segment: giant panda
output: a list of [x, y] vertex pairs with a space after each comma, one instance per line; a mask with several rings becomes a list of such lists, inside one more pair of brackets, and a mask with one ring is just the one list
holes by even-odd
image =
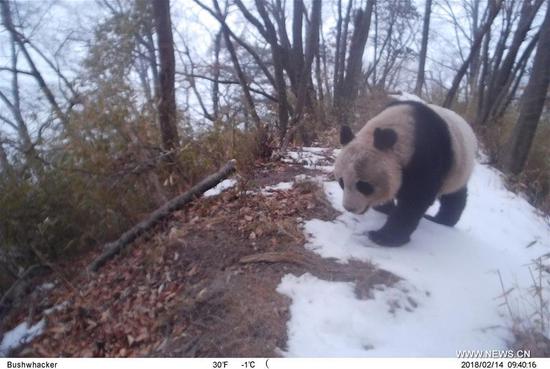
[[[388, 215], [386, 223], [379, 229], [368, 233], [370, 239], [377, 244], [385, 246], [400, 246], [408, 242], [423, 216], [443, 225], [454, 226], [460, 218], [466, 204], [467, 184], [474, 167], [477, 140], [471, 128], [465, 120], [453, 111], [438, 106], [415, 101], [396, 101], [391, 103], [379, 114], [367, 122], [355, 137], [349, 126], [341, 126], [340, 140], [343, 147], [335, 162], [334, 175], [343, 190], [343, 207], [354, 214], [362, 214], [371, 207]], [[437, 198], [440, 203], [439, 213], [432, 217], [424, 214]]]

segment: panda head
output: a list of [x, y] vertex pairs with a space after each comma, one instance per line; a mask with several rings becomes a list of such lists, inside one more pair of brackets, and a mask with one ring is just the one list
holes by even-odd
[[394, 147], [399, 140], [398, 133], [393, 128], [373, 127], [369, 129], [362, 129], [356, 138], [348, 126], [341, 127], [340, 140], [344, 147], [336, 159], [334, 173], [335, 177], [343, 191], [343, 207], [352, 213], [361, 214], [365, 212], [372, 206], [382, 205], [395, 197], [401, 184], [401, 167], [397, 156], [394, 152]]

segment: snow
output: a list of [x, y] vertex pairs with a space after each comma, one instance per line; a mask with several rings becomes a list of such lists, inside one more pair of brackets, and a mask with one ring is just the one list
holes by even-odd
[[204, 196], [207, 197], [214, 196], [219, 194], [227, 189], [234, 187], [236, 183], [237, 183], [235, 179], [226, 179], [222, 181], [217, 185], [204, 193]]
[[53, 283], [44, 283], [37, 288], [42, 291], [47, 291], [52, 290], [55, 286], [55, 284]]
[[283, 158], [282, 161], [288, 163], [300, 164], [309, 169], [317, 169], [326, 172], [332, 172], [332, 165], [328, 159], [333, 158], [334, 153], [331, 149], [312, 147], [305, 147], [300, 150], [296, 151], [289, 151], [286, 157]]
[[275, 185], [267, 186], [266, 186], [261, 189], [261, 193], [266, 196], [273, 194], [273, 192], [278, 191], [286, 191], [292, 188], [294, 184], [294, 182], [282, 182]]
[[35, 324], [29, 327], [28, 323], [24, 322], [20, 324], [12, 330], [5, 333], [2, 340], [0, 344], [0, 357], [6, 357], [10, 351], [18, 347], [23, 344], [30, 342], [34, 338], [42, 333], [46, 324], [44, 319]]
[[55, 305], [50, 308], [44, 310], [43, 313], [46, 315], [50, 315], [50, 314], [64, 310], [65, 308], [69, 306], [69, 302], [67, 301], [65, 301], [65, 302]]
[[[453, 228], [445, 227], [426, 220], [422, 220], [410, 243], [400, 248], [386, 248], [375, 245], [366, 236], [365, 231], [377, 229], [384, 224], [386, 216], [372, 210], [363, 215], [355, 215], [344, 211], [341, 204], [343, 194], [336, 181], [324, 182], [324, 189], [334, 208], [343, 213], [333, 221], [314, 219], [305, 222], [304, 229], [308, 239], [305, 247], [325, 258], [334, 258], [342, 264], [352, 260], [371, 262], [403, 279], [398, 284], [375, 291], [373, 298], [359, 299], [354, 292], [355, 283], [325, 281], [308, 274], [300, 276], [287, 275], [282, 278], [278, 291], [292, 299], [286, 356], [448, 356], [456, 357], [456, 350], [478, 349], [482, 350], [505, 349], [512, 338], [509, 327], [512, 321], [503, 304], [500, 276], [506, 289], [515, 287], [508, 297], [512, 309], [520, 318], [529, 316], [533, 307], [524, 292], [533, 284], [530, 272], [536, 259], [550, 252], [550, 229], [547, 223], [525, 199], [506, 190], [499, 172], [490, 167], [478, 164], [469, 185], [468, 205], [459, 223]], [[390, 309], [390, 300], [399, 302], [400, 309]], [[416, 306], [407, 306], [410, 297]]]

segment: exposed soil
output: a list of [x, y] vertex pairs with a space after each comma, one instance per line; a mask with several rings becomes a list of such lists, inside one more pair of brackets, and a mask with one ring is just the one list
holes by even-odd
[[22, 305], [33, 308], [13, 311], [4, 328], [12, 327], [25, 318], [35, 322], [45, 316], [44, 310], [53, 306], [62, 307], [47, 316], [47, 327], [44, 334], [15, 354], [23, 356], [96, 356], [119, 357], [123, 356], [232, 357], [278, 356], [285, 348], [290, 299], [275, 291], [282, 277], [289, 272], [298, 275], [308, 272], [326, 280], [355, 281], [358, 297], [368, 298], [373, 286], [380, 284], [393, 285], [399, 278], [361, 262], [342, 264], [321, 258], [302, 247], [306, 241], [300, 224], [309, 218], [334, 219], [338, 213], [332, 208], [318, 185], [313, 182], [299, 181], [289, 191], [274, 191], [268, 196], [256, 190], [262, 187], [290, 181], [299, 173], [318, 177], [322, 172], [292, 164], [261, 164], [250, 178], [241, 178], [240, 185], [214, 197], [200, 199], [144, 237], [94, 275], [82, 272], [99, 251], [88, 255], [53, 276], [58, 286], [50, 291], [32, 294]]

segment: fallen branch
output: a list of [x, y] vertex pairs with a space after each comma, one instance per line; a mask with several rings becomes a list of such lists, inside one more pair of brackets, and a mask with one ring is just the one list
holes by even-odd
[[150, 229], [161, 220], [168, 216], [173, 212], [180, 209], [185, 205], [219, 183], [221, 181], [229, 176], [235, 169], [236, 160], [232, 159], [227, 163], [217, 172], [208, 176], [188, 191], [170, 200], [156, 210], [148, 217], [127, 231], [117, 240], [105, 245], [106, 251], [92, 262], [89, 266], [90, 271], [95, 272], [100, 268], [108, 261], [123, 250], [127, 246], [141, 235]]
[[42, 271], [50, 267], [45, 265], [39, 264], [35, 264], [30, 267], [23, 272], [19, 277], [10, 287], [4, 294], [0, 299], [0, 320], [4, 317], [10, 309], [14, 303], [16, 303], [21, 294], [26, 290], [29, 285], [30, 281], [35, 277]]

